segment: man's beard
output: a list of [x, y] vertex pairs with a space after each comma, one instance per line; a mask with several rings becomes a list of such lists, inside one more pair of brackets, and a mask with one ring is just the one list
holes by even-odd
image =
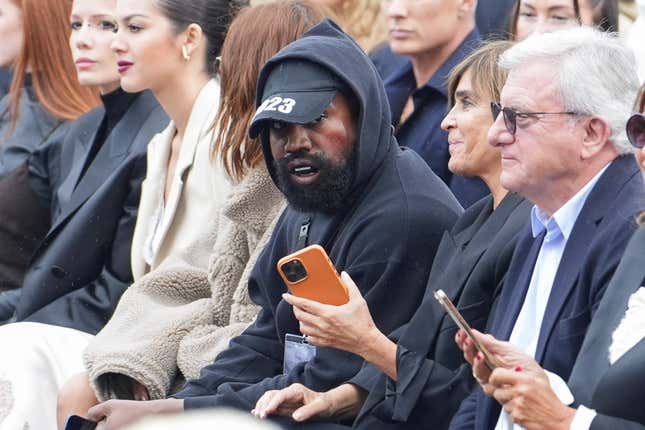
[[[285, 196], [290, 205], [297, 210], [303, 212], [315, 212], [332, 213], [336, 212], [348, 203], [346, 199], [350, 194], [355, 174], [357, 157], [357, 149], [355, 144], [347, 153], [343, 164], [337, 165], [323, 155], [303, 153], [290, 154], [279, 160], [274, 160], [273, 163], [279, 188]], [[314, 183], [306, 185], [300, 185], [293, 182], [287, 164], [295, 159], [300, 160], [306, 160], [318, 169], [318, 178]]]

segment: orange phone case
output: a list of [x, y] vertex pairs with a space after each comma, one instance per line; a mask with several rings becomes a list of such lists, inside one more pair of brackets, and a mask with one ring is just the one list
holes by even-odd
[[[339, 306], [345, 304], [349, 301], [349, 293], [324, 249], [318, 245], [312, 245], [280, 259], [277, 265], [278, 271], [287, 286], [293, 295], [315, 301], [320, 303]], [[306, 270], [306, 276], [303, 278], [294, 282], [290, 281], [283, 270], [284, 265], [295, 260], [299, 261]]]

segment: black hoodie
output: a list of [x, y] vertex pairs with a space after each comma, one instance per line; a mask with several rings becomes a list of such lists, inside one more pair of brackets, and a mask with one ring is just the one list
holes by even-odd
[[[352, 276], [364, 295], [376, 324], [383, 333], [389, 333], [409, 320], [421, 301], [433, 258], [444, 231], [450, 228], [463, 211], [448, 189], [415, 152], [399, 148], [392, 132], [389, 107], [382, 82], [369, 59], [358, 46], [331, 21], [326, 20], [286, 47], [269, 61], [262, 71], [258, 83], [258, 106], [270, 68], [287, 59], [303, 59], [320, 64], [344, 81], [353, 92], [360, 105], [357, 167], [350, 200], [345, 211], [333, 214], [313, 213], [308, 244], [320, 244], [326, 249], [339, 272], [345, 270]], [[332, 348], [318, 348], [317, 356], [309, 363], [296, 366], [289, 374], [282, 375], [285, 334], [299, 334], [299, 325], [290, 306], [280, 297], [287, 290], [276, 269], [276, 263], [280, 258], [297, 250], [299, 231], [306, 215], [288, 207], [280, 218], [270, 241], [255, 265], [249, 280], [249, 296], [262, 308], [254, 323], [243, 333], [231, 341], [229, 348], [220, 354], [213, 363], [202, 370], [200, 378], [189, 382], [176, 397], [185, 398], [185, 409], [224, 405], [250, 410], [265, 391], [285, 388], [293, 383], [301, 383], [314, 390], [328, 390], [348, 380], [360, 370], [362, 361], [358, 356]], [[275, 180], [267, 133], [261, 137], [267, 166]]]

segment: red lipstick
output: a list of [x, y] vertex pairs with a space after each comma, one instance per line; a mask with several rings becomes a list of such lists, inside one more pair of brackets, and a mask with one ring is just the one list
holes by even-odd
[[127, 71], [134, 63], [127, 61], [118, 61], [117, 66], [118, 64], [118, 72], [121, 74], [123, 74], [127, 72]]

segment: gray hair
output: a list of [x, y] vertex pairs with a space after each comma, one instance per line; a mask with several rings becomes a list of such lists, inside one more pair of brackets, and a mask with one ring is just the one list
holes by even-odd
[[626, 121], [631, 114], [633, 103], [639, 88], [634, 54], [621, 43], [616, 34], [601, 32], [590, 27], [582, 26], [550, 33], [534, 34], [507, 50], [501, 57], [499, 63], [501, 67], [509, 71], [527, 64], [535, 60], [544, 60], [552, 62], [557, 69], [560, 94], [565, 110], [580, 114], [597, 116], [607, 122], [611, 130], [610, 140], [620, 154], [630, 153], [634, 151], [627, 138], [625, 130]]

